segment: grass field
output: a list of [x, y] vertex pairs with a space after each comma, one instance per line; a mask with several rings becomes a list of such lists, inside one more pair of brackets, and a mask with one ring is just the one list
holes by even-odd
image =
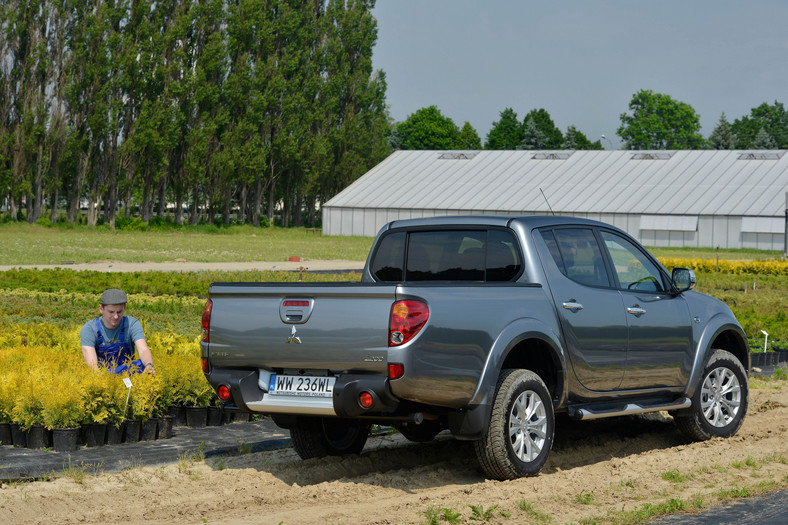
[[[152, 231], [113, 231], [105, 227], [48, 227], [23, 223], [0, 223], [0, 265], [59, 264], [65, 262], [82, 263], [113, 260], [131, 262], [162, 262], [167, 261], [224, 262], [285, 261], [292, 256], [322, 260], [365, 260], [373, 241], [372, 237], [350, 237], [328, 236], [302, 228], [256, 228], [249, 226], [234, 226], [223, 228], [208, 226], [161, 229]], [[717, 250], [710, 248], [651, 248], [652, 252], [659, 257], [697, 258], [729, 260], [773, 260], [782, 258], [782, 252], [754, 250]]]
[[[285, 261], [292, 255], [310, 259], [363, 261], [374, 239], [365, 237], [331, 237], [299, 228], [256, 228], [245, 226], [218, 228], [212, 226], [154, 231], [111, 231], [103, 227], [54, 228], [23, 224], [0, 224], [0, 265], [57, 264], [67, 261], [76, 263], [112, 260], [132, 262], [192, 261], [221, 262]], [[57, 292], [95, 294], [108, 287], [124, 288], [130, 293], [179, 296], [205, 297], [212, 281], [295, 281], [297, 276], [287, 272], [190, 272], [167, 274], [156, 272], [117, 273], [25, 270], [0, 273], [0, 290], [22, 289], [56, 294], [14, 300], [16, 304], [27, 303], [27, 308], [16, 308], [13, 303], [0, 307], [0, 315], [14, 322], [45, 322], [50, 308], [57, 308], [56, 297]], [[753, 348], [763, 347], [763, 329], [770, 334], [769, 343], [784, 348], [788, 346], [788, 277], [775, 275], [731, 274], [699, 271], [697, 290], [719, 298], [731, 307], [747, 333]], [[728, 260], [780, 260], [781, 253], [750, 250], [732, 250], [659, 248], [651, 251], [658, 257], [698, 258]], [[191, 319], [180, 320], [176, 312], [150, 312], [150, 319], [155, 326], [165, 324], [169, 314], [176, 332], [184, 334], [191, 331]], [[319, 275], [306, 273], [304, 280], [359, 280], [359, 274]], [[197, 316], [199, 307], [189, 304], [187, 317]], [[81, 304], [74, 319], [81, 319], [85, 312]], [[31, 309], [30, 300], [40, 307]], [[90, 312], [93, 306], [83, 305]], [[60, 323], [71, 322], [61, 318]], [[1, 299], [7, 298], [3, 291]]]
[[81, 263], [111, 260], [133, 262], [193, 261], [198, 262], [222, 262], [285, 261], [292, 256], [321, 260], [365, 260], [373, 239], [365, 237], [330, 237], [301, 228], [256, 228], [249, 226], [234, 226], [220, 229], [213, 227], [174, 229], [158, 231], [113, 231], [106, 228], [79, 227], [74, 229], [52, 228], [36, 225], [6, 223], [0, 226], [0, 265], [59, 264], [66, 262]]

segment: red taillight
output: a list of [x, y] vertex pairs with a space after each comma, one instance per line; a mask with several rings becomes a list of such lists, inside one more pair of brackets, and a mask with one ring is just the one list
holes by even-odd
[[392, 306], [390, 319], [389, 342], [389, 346], [399, 346], [411, 340], [421, 329], [427, 321], [429, 317], [429, 310], [426, 304], [420, 301], [410, 300], [396, 301]]
[[390, 379], [398, 379], [404, 375], [404, 365], [397, 363], [390, 363], [388, 366], [388, 374]]
[[359, 403], [362, 408], [368, 409], [372, 407], [374, 403], [374, 398], [371, 393], [364, 391], [359, 396]]
[[208, 373], [209, 369], [208, 362], [207, 358], [203, 357], [202, 356], [201, 361], [202, 370], [204, 373]]
[[283, 306], [288, 307], [308, 307], [309, 305], [309, 301], [307, 300], [286, 300], [283, 302]]
[[230, 398], [230, 392], [229, 388], [225, 385], [220, 385], [217, 390], [217, 394], [219, 398], [223, 401], [228, 401]]
[[212, 300], [208, 299], [204, 307], [202, 315], [201, 326], [201, 338], [203, 342], [210, 342], [210, 319], [212, 307]]

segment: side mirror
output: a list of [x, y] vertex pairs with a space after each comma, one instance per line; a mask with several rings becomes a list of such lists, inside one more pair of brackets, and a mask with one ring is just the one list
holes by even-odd
[[696, 283], [696, 277], [693, 271], [687, 268], [674, 268], [672, 272], [672, 278], [675, 286], [679, 293], [692, 289]]

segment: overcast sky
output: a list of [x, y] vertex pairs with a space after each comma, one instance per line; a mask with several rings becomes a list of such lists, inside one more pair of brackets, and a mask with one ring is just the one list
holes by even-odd
[[399, 122], [422, 107], [435, 105], [460, 127], [469, 120], [484, 142], [490, 127], [505, 107], [512, 107], [521, 119], [532, 109], [545, 108], [561, 131], [573, 124], [593, 142], [605, 134], [618, 147], [621, 143], [616, 131], [634, 93], [644, 88], [669, 95], [674, 99], [691, 105], [700, 116], [703, 136], [707, 137], [724, 111], [730, 123], [764, 102], [788, 104], [788, 0], [709, 1], [637, 0], [584, 1], [470, 0], [378, 0], [373, 13], [378, 23], [378, 40], [373, 53], [374, 68], [385, 71], [388, 85], [387, 100], [392, 118]]

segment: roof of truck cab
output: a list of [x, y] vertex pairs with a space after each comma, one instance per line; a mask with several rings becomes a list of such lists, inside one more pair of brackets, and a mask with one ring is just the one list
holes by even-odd
[[557, 225], [581, 224], [599, 226], [611, 226], [601, 222], [583, 218], [567, 216], [523, 215], [453, 215], [433, 217], [399, 220], [389, 223], [386, 229], [407, 228], [420, 228], [434, 226], [495, 226], [506, 227], [515, 221], [527, 228], [534, 228]]

